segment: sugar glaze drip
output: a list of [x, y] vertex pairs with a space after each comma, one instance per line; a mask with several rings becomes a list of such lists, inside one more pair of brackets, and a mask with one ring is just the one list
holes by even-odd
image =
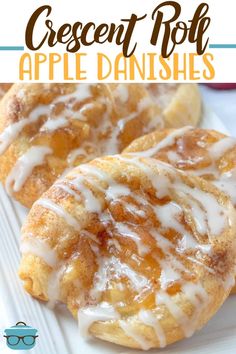
[[29, 149], [19, 158], [15, 165], [10, 172], [7, 178], [5, 183], [7, 191], [11, 196], [12, 191], [19, 192], [32, 172], [35, 167], [42, 165], [45, 161], [45, 156], [49, 155], [53, 152], [49, 147], [43, 146], [34, 146]]
[[[189, 232], [183, 228], [178, 218], [184, 211], [181, 205], [172, 202], [163, 206], [153, 205], [147, 201], [143, 201], [141, 196], [134, 191], [130, 191], [125, 185], [120, 185], [98, 166], [90, 164], [91, 165], [82, 165], [78, 169], [83, 177], [79, 178], [72, 172], [63, 183], [65, 192], [72, 198], [77, 199], [77, 191], [81, 198], [81, 202], [86, 210], [97, 213], [101, 223], [115, 226], [121, 237], [131, 237], [140, 255], [145, 256], [149, 251], [138, 236], [132, 233], [125, 223], [117, 223], [104, 208], [99, 197], [89, 187], [90, 182], [93, 188], [104, 194], [105, 200], [109, 201], [122, 199], [122, 203], [126, 203], [123, 198], [128, 195], [135, 200], [141, 200], [141, 204], [146, 203], [148, 207], [153, 209], [153, 213], [161, 223], [160, 230], [153, 229], [150, 233], [157, 245], [165, 255], [165, 260], [157, 258], [162, 270], [160, 278], [160, 289], [155, 292], [156, 306], [165, 306], [174, 318], [186, 337], [191, 336], [196, 329], [197, 320], [208, 304], [208, 295], [201, 283], [188, 281], [183, 283], [181, 287], [182, 294], [193, 307], [193, 313], [190, 317], [182, 310], [175, 298], [168, 294], [166, 290], [169, 284], [182, 279], [182, 273], [188, 271], [179, 256], [190, 249], [202, 251], [200, 246]], [[194, 220], [200, 222], [203, 218], [202, 213], [211, 219], [211, 212], [215, 212], [220, 220], [214, 227], [211, 222], [198, 232], [205, 233], [208, 226], [216, 238], [222, 231], [222, 227], [230, 223], [230, 213], [222, 213], [221, 206], [216, 198], [208, 192], [202, 192], [199, 198], [196, 190], [185, 185], [181, 178], [181, 174], [166, 164], [157, 162], [153, 160], [127, 156], [115, 156], [118, 160], [128, 168], [138, 169], [150, 182], [151, 186], [155, 189], [157, 197], [162, 198], [171, 195], [172, 188], [180, 193], [191, 196], [191, 202], [195, 202], [201, 210], [200, 213], [198, 209]], [[122, 263], [116, 258], [102, 259], [98, 265], [98, 270], [94, 277], [94, 283], [89, 295], [98, 301], [105, 290], [114, 271], [118, 280], [117, 286], [122, 289], [122, 285], [119, 280], [125, 278], [133, 289], [139, 293], [140, 289], [144, 289], [151, 286], [148, 279], [136, 273], [127, 265]], [[105, 306], [101, 304], [88, 306], [79, 310], [78, 314], [79, 324], [84, 323], [85, 318], [90, 318], [84, 327], [87, 333], [94, 322], [99, 321], [117, 321], [128, 337], [130, 337], [146, 350], [152, 345], [136, 331], [132, 324], [119, 317], [116, 307], [109, 303]], [[66, 223], [78, 231], [82, 232], [79, 222], [61, 205], [57, 205], [50, 200], [42, 199], [36, 203], [64, 219]], [[164, 237], [162, 233], [164, 228], [170, 226], [170, 219], [174, 221], [171, 226], [186, 242], [182, 242], [180, 253], [168, 258], [169, 251], [173, 248], [172, 242]], [[140, 321], [153, 328], [161, 346], [165, 346], [166, 338], [161, 326], [161, 322], [153, 318], [153, 313], [147, 313], [140, 311], [139, 316]], [[154, 166], [164, 173], [158, 175], [155, 171]], [[94, 211], [90, 207], [96, 198]], [[211, 251], [205, 246], [204, 253]], [[82, 183], [85, 174], [87, 183]], [[53, 187], [60, 188], [59, 183]], [[192, 208], [194, 213], [197, 208]], [[96, 235], [92, 235], [95, 239], [96, 244]], [[109, 164], [109, 159], [105, 162]], [[88, 189], [92, 195], [88, 194]], [[168, 219], [164, 216], [168, 214]]]

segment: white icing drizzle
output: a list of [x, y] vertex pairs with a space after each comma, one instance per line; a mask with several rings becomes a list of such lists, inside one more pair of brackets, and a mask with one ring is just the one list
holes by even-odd
[[154, 229], [149, 230], [150, 233], [156, 241], [157, 242], [157, 246], [163, 250], [165, 252], [163, 253], [168, 253], [169, 249], [173, 247], [173, 244], [166, 238], [159, 233]]
[[52, 267], [52, 268], [56, 266], [58, 262], [58, 258], [56, 253], [55, 250], [51, 249], [48, 244], [40, 239], [39, 239], [32, 235], [30, 235], [30, 238], [28, 237], [21, 240], [20, 250], [22, 254], [32, 254], [39, 257], [45, 261], [48, 265]]
[[193, 314], [190, 318], [189, 322], [191, 322], [189, 326], [191, 330], [189, 335], [192, 335], [196, 329], [199, 319], [199, 318], [208, 305], [210, 300], [208, 295], [206, 291], [202, 286], [200, 283], [195, 283], [189, 282], [182, 285], [182, 291], [190, 303], [194, 306], [194, 310]]
[[114, 239], [109, 239], [107, 243], [109, 247], [115, 247], [120, 253], [122, 250], [121, 246], [120, 244], [117, 239], [112, 238]]
[[80, 224], [70, 213], [66, 212], [64, 208], [61, 206], [48, 199], [44, 198], [42, 198], [37, 201], [36, 202], [35, 204], [39, 205], [51, 211], [64, 219], [67, 224], [71, 226], [76, 230], [80, 230]]
[[87, 117], [85, 116], [85, 112], [90, 110], [94, 108], [95, 104], [94, 102], [90, 102], [88, 103], [84, 103], [82, 107], [81, 107], [79, 112], [78, 113], [77, 119], [81, 121], [87, 121]]
[[126, 264], [121, 262], [118, 258], [113, 256], [110, 258], [101, 258], [99, 261], [99, 268], [94, 278], [94, 284], [93, 288], [90, 292], [91, 298], [99, 299], [102, 292], [106, 290], [109, 280], [117, 280], [119, 285], [121, 278], [125, 278], [129, 281], [132, 288], [139, 293], [145, 288], [150, 286], [149, 280], [144, 276], [138, 273], [131, 268]]
[[[236, 169], [233, 169], [225, 173], [221, 174], [219, 170], [216, 166], [216, 161], [218, 160], [231, 150], [236, 147], [236, 139], [232, 137], [226, 137], [209, 146], [208, 151], [212, 161], [211, 165], [205, 168], [200, 169], [188, 170], [195, 175], [201, 176], [208, 175], [213, 175], [215, 179], [212, 183], [229, 196], [234, 204], [236, 206]], [[175, 162], [181, 159], [176, 153], [170, 150], [167, 154], [170, 161]], [[204, 222], [199, 224], [199, 227], [203, 227], [203, 225], [206, 230], [206, 222]]]
[[88, 337], [89, 335], [89, 329], [94, 322], [100, 321], [104, 322], [105, 321], [114, 321], [119, 319], [120, 317], [118, 313], [117, 313], [112, 305], [106, 302], [101, 302], [101, 303], [95, 306], [90, 306], [79, 309], [78, 314], [78, 319], [80, 334], [84, 337]]
[[[184, 267], [181, 262], [178, 261], [176, 257], [172, 256], [174, 255], [169, 252], [172, 249], [176, 249], [176, 248], [168, 239], [164, 237], [159, 233], [155, 232], [157, 231], [153, 229], [149, 231], [156, 240], [157, 244], [158, 247], [162, 249], [164, 254], [166, 254], [168, 259], [167, 262], [161, 261], [165, 263], [164, 266], [167, 267], [172, 267], [172, 269], [181, 271], [188, 272], [187, 268]], [[181, 241], [178, 245], [177, 250], [181, 253], [185, 251], [186, 249], [188, 250], [189, 248], [194, 248], [194, 244], [190, 247], [189, 242], [186, 241], [186, 238], [183, 237]], [[187, 256], [188, 261], [195, 263], [202, 267], [210, 273], [215, 274], [214, 270], [208, 267], [203, 263], [189, 256]], [[203, 245], [199, 245], [196, 247], [202, 251]], [[207, 245], [205, 247], [209, 246], [209, 255], [211, 250], [211, 246]], [[165, 287], [165, 284], [163, 284], [163, 287]], [[159, 258], [157, 261], [160, 262]]]
[[81, 237], [86, 237], [86, 238], [91, 240], [92, 241], [93, 241], [98, 244], [99, 244], [99, 240], [95, 237], [97, 236], [93, 234], [92, 233], [87, 231], [88, 230], [81, 230]]
[[60, 300], [60, 283], [63, 277], [63, 275], [66, 270], [66, 264], [60, 265], [60, 263], [59, 262], [58, 268], [54, 268], [54, 269], [50, 274], [49, 281], [48, 279], [48, 284], [47, 295], [49, 300], [47, 304], [48, 307], [52, 309], [54, 308], [58, 300]]
[[211, 182], [222, 191], [226, 193], [231, 199], [235, 206], [236, 204], [236, 169], [233, 169], [225, 173], [220, 174], [220, 172], [216, 165], [216, 161], [223, 157], [225, 153], [232, 149], [236, 146], [236, 139], [231, 137], [226, 137], [211, 145], [208, 149], [209, 154], [213, 162], [208, 167], [200, 169], [188, 170], [195, 175], [201, 176], [212, 175], [216, 179]]
[[124, 236], [125, 237], [129, 238], [133, 241], [134, 241], [137, 247], [139, 255], [143, 256], [147, 254], [150, 250], [149, 246], [143, 244], [142, 240], [139, 235], [126, 224], [125, 223], [117, 222], [115, 225], [117, 230], [122, 237]]
[[147, 350], [151, 348], [151, 343], [143, 336], [138, 333], [137, 330], [134, 329], [131, 323], [130, 323], [126, 320], [120, 320], [119, 323], [120, 326], [128, 337], [132, 338], [134, 341], [138, 343], [143, 350]]
[[76, 191], [77, 189], [81, 194], [83, 197], [85, 205], [86, 210], [90, 212], [95, 212], [97, 213], [101, 212], [101, 207], [102, 209], [101, 203], [97, 197], [95, 197], [88, 187], [85, 186], [86, 179], [82, 176], [77, 177], [77, 178], [70, 182], [71, 185], [76, 187]]
[[130, 195], [131, 192], [129, 188], [125, 186], [114, 182], [113, 185], [110, 185], [107, 190], [106, 193], [106, 195], [107, 199], [112, 200], [119, 198], [121, 196], [125, 196]]
[[[133, 204], [126, 202], [125, 202], [122, 200], [120, 200], [120, 202], [125, 208], [128, 212], [134, 215], [136, 215], [140, 217], [145, 218], [146, 214], [145, 211], [139, 209], [139, 207]], [[134, 199], [136, 199], [135, 196]], [[133, 198], [133, 193], [132, 196]]]
[[82, 202], [81, 196], [71, 188], [67, 185], [61, 182], [61, 180], [55, 184], [54, 185], [55, 187], [60, 189], [64, 191], [71, 196], [73, 196], [74, 197], [76, 201], [81, 202]]
[[155, 155], [158, 151], [174, 144], [176, 139], [184, 135], [185, 132], [190, 130], [193, 128], [190, 126], [185, 126], [185, 127], [175, 130], [171, 133], [153, 147], [147, 150], [139, 152], [129, 153], [131, 155], [135, 155], [141, 157], [151, 157]]
[[15, 165], [12, 169], [6, 180], [6, 188], [9, 194], [11, 194], [13, 188], [13, 192], [19, 192], [20, 190], [27, 180], [35, 167], [42, 165], [45, 161], [45, 156], [52, 153], [52, 149], [48, 147], [42, 146], [33, 146], [24, 154], [19, 158]]
[[[84, 182], [86, 181], [92, 184], [99, 190], [105, 193], [106, 200], [111, 200], [119, 198], [121, 196], [129, 195], [131, 193], [129, 188], [123, 185], [116, 183], [115, 181], [108, 177], [106, 173], [94, 166], [85, 165], [81, 165], [80, 168], [83, 172], [87, 172], [88, 176], [79, 176], [72, 180], [70, 180], [68, 185], [62, 186], [60, 182], [55, 185], [63, 189], [69, 193], [69, 194], [73, 195], [78, 198], [75, 191], [70, 188], [70, 185], [75, 187], [83, 196], [85, 201], [85, 206], [88, 211], [93, 212], [97, 212], [97, 213], [101, 212], [101, 203], [98, 198], [95, 197], [89, 189], [89, 188], [85, 187]], [[99, 180], [106, 181], [109, 185], [107, 189], [103, 188], [95, 182], [92, 177], [96, 176]]]
[[154, 315], [151, 310], [140, 310], [139, 314], [138, 315], [139, 319], [146, 325], [152, 327], [155, 332], [156, 336], [158, 339], [160, 343], [160, 347], [162, 348], [166, 346], [166, 337], [162, 327], [158, 319], [157, 315]]
[[188, 172], [190, 172], [195, 175], [201, 177], [207, 175], [212, 175], [216, 178], [219, 178], [220, 176], [219, 171], [217, 170], [215, 165], [212, 164], [210, 165], [205, 168], [192, 170], [188, 170]]
[[200, 203], [190, 195], [188, 195], [187, 203], [188, 203], [192, 211], [192, 215], [198, 232], [203, 235], [207, 233], [208, 229], [207, 215], [206, 214], [202, 208]]
[[144, 97], [138, 104], [137, 111], [135, 111], [131, 113], [127, 116], [121, 119], [117, 122], [117, 128], [114, 129], [115, 134], [116, 138], [119, 133], [122, 132], [126, 124], [130, 121], [135, 118], [146, 109], [149, 107], [150, 101], [148, 97]]
[[92, 93], [91, 92], [91, 88], [93, 84], [81, 84], [81, 83], [76, 85], [76, 90], [68, 94], [64, 95], [57, 96], [57, 97], [53, 102], [54, 104], [60, 102], [64, 102], [72, 100], [70, 99], [74, 99], [77, 101], [83, 101], [91, 97]]
[[[184, 227], [178, 220], [183, 210], [179, 205], [173, 202], [168, 203], [162, 206], [158, 206], [154, 207], [155, 213], [158, 219], [162, 224], [162, 228], [171, 228], [177, 231], [182, 237], [178, 244], [178, 249], [181, 253], [189, 249], [200, 249], [202, 252], [210, 254], [211, 249], [211, 245], [199, 245], [197, 241]], [[158, 235], [158, 241], [161, 240], [161, 235]], [[166, 240], [160, 242], [167, 242]]]
[[[153, 186], [156, 192], [156, 196], [159, 198], [163, 198], [165, 196], [169, 193], [168, 189], [170, 185], [170, 181], [168, 177], [164, 175], [159, 175], [154, 173], [153, 169], [142, 161], [139, 157], [135, 157], [131, 158], [120, 155], [116, 155], [116, 158], [122, 161], [135, 166], [141, 170], [149, 179]], [[173, 168], [169, 165], [159, 161], [157, 162], [155, 159], [156, 166], [160, 166], [160, 168], [164, 168], [168, 171], [173, 173]]]
[[[71, 166], [73, 166], [74, 163], [78, 157], [86, 157], [88, 153], [86, 149], [90, 148], [94, 149], [94, 144], [87, 142], [83, 144], [84, 145], [80, 147], [71, 151], [68, 156], [67, 159], [68, 164]], [[97, 152], [98, 151], [94, 150], [94, 153], [89, 152], [89, 159], [92, 159], [96, 157], [97, 156]]]
[[177, 153], [174, 151], [168, 151], [167, 154], [168, 160], [172, 163], [176, 163], [180, 161], [181, 160], [181, 156]]
[[182, 291], [189, 301], [197, 307], [200, 306], [201, 300], [200, 302], [199, 297], [203, 300], [202, 303], [208, 304], [209, 298], [209, 297], [205, 289], [199, 283], [195, 283], [189, 282], [188, 283], [184, 283], [182, 286]]
[[122, 103], [126, 103], [128, 101], [129, 97], [129, 91], [127, 85], [123, 84], [118, 84], [116, 89], [114, 91], [115, 96], [119, 98], [120, 99]]
[[231, 137], [226, 137], [213, 144], [209, 147], [209, 153], [211, 157], [215, 160], [219, 159], [221, 157], [228, 151], [234, 147], [236, 146], [236, 139]]
[[194, 248], [197, 244], [197, 243], [191, 235], [184, 227], [182, 223], [178, 221], [178, 218], [183, 211], [183, 210], [177, 203], [173, 202], [170, 202], [162, 206], [155, 206], [154, 209], [156, 215], [158, 219], [162, 224], [163, 228], [171, 228], [175, 230], [185, 238], [188, 242], [189, 243], [184, 246], [187, 248]]
[[188, 317], [182, 310], [172, 299], [172, 298], [167, 292], [160, 290], [156, 295], [156, 305], [158, 306], [162, 304], [164, 304], [174, 318], [179, 324], [184, 333], [185, 337], [190, 337], [193, 333], [194, 330], [190, 324], [190, 321]]
[[40, 131], [48, 131], [52, 132], [60, 128], [64, 127], [68, 125], [68, 120], [64, 117], [58, 117], [60, 118], [53, 119], [49, 118], [43, 125], [40, 129]]
[[[219, 235], [223, 231], [226, 226], [226, 222], [228, 222], [230, 217], [229, 210], [226, 211], [224, 207], [219, 204], [215, 197], [211, 194], [195, 188], [191, 188], [186, 185], [182, 184], [177, 186], [178, 190], [185, 193], [190, 196], [194, 198], [198, 202], [199, 202], [206, 213], [206, 217], [211, 236], [212, 235]], [[203, 220], [201, 215], [199, 223]], [[199, 217], [199, 212], [198, 215], [195, 215], [195, 218]]]
[[232, 170], [221, 175], [219, 179], [220, 180], [213, 181], [213, 184], [228, 195], [230, 195], [229, 196], [236, 207], [236, 168]]
[[39, 105], [32, 111], [31, 112], [27, 118], [24, 118], [15, 123], [12, 124], [6, 127], [2, 133], [0, 135], [0, 154], [4, 153], [5, 151], [13, 141], [14, 141], [24, 128], [26, 126], [33, 123], [37, 122], [39, 119], [41, 117], [49, 112], [50, 108], [48, 105]]
[[79, 166], [79, 169], [86, 174], [91, 175], [96, 177], [100, 180], [104, 181], [109, 184], [113, 182], [112, 178], [105, 172], [98, 167], [94, 165], [84, 164]]
[[195, 258], [191, 257], [192, 256], [187, 256], [187, 259], [193, 263], [195, 263], [200, 266], [204, 268], [205, 270], [211, 274], [215, 274], [215, 271], [200, 261]]
[[89, 165], [83, 164], [84, 165], [80, 165], [80, 170], [82, 170], [82, 172], [87, 173], [86, 178], [90, 180], [91, 176], [95, 177], [99, 180], [108, 184], [108, 188], [106, 189], [101, 187], [101, 185], [97, 185], [94, 180], [92, 182], [96, 187], [106, 193], [105, 196], [107, 200], [111, 200], [116, 199], [122, 196], [130, 195], [131, 193], [130, 189], [126, 186], [120, 184], [115, 181], [106, 173], [97, 167], [93, 165]]
[[209, 297], [207, 293], [200, 283], [194, 283], [188, 282], [183, 284], [181, 289], [183, 294], [192, 305], [194, 308], [192, 317], [187, 316], [177, 303], [174, 300], [175, 297], [170, 296], [168, 293], [161, 290], [157, 292], [156, 297], [156, 305], [164, 304], [180, 326], [184, 333], [185, 337], [190, 337], [194, 332], [198, 323], [199, 318], [204, 310], [205, 310], [209, 302]]
[[181, 274], [177, 271], [176, 271], [172, 265], [173, 265], [174, 262], [176, 266], [177, 264], [176, 258], [171, 259], [169, 260], [170, 257], [169, 256], [167, 261], [159, 261], [160, 264], [162, 269], [161, 271], [160, 280], [161, 288], [165, 290], [166, 290], [169, 284], [177, 280], [180, 280], [181, 278]]

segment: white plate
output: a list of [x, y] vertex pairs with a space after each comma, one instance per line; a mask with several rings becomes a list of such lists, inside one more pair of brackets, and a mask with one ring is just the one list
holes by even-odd
[[[78, 331], [77, 324], [65, 308], [61, 306], [55, 311], [49, 309], [43, 304], [33, 299], [23, 290], [22, 285], [17, 276], [17, 270], [20, 258], [19, 249], [20, 227], [28, 211], [11, 200], [6, 194], [3, 188], [0, 185], [0, 238], [1, 242], [0, 255], [0, 344], [0, 353], [9, 354], [13, 351], [7, 348], [5, 342], [2, 337], [5, 328], [15, 325], [18, 321], [23, 321], [32, 326], [37, 328], [39, 332], [39, 336], [36, 347], [29, 352], [35, 354], [124, 354], [130, 353], [135, 354], [144, 352], [126, 349], [122, 347], [110, 344], [97, 340], [87, 342], [78, 336]], [[231, 296], [226, 302], [214, 318], [200, 331], [191, 338], [182, 341], [161, 350], [151, 350], [150, 353], [180, 354], [202, 354], [206, 353], [223, 354], [236, 354], [236, 296]], [[205, 111], [202, 127], [214, 129], [222, 132], [227, 133], [226, 129], [216, 115], [208, 110]], [[24, 353], [22, 350], [18, 353]]]

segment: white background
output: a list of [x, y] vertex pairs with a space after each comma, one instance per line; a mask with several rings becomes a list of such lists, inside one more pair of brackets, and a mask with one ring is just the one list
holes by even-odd
[[232, 136], [236, 136], [236, 90], [214, 90], [207, 87], [201, 84], [200, 88], [202, 95], [203, 100], [207, 106], [211, 108], [215, 112], [222, 122], [230, 134]]

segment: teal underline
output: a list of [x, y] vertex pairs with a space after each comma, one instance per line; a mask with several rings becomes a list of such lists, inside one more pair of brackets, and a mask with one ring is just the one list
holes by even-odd
[[24, 51], [24, 46], [0, 46], [0, 51]]
[[236, 44], [211, 44], [210, 43], [209, 48], [216, 49], [236, 49]]

